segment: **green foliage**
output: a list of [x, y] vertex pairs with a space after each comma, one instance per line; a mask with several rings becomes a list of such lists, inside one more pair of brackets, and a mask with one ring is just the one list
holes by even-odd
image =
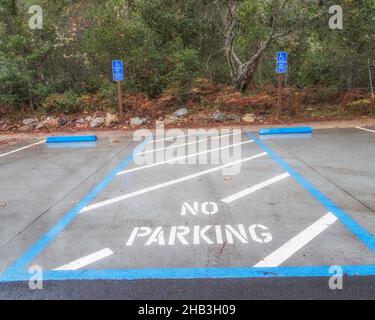
[[[186, 31], [176, 34], [169, 24], [175, 24], [170, 21], [174, 16], [172, 12], [168, 12], [165, 6], [164, 11], [158, 9], [152, 18], [148, 15], [151, 9], [158, 5], [157, 1], [153, 1], [146, 6], [142, 1], [137, 2], [137, 10], [126, 12], [127, 20], [112, 18], [118, 1], [108, 1], [97, 8], [92, 8], [90, 14], [96, 14], [102, 17], [85, 32], [82, 39], [82, 50], [87, 54], [90, 67], [99, 78], [94, 82], [99, 83], [104, 80], [99, 77], [104, 71], [107, 78], [111, 78], [110, 64], [112, 59], [117, 58], [126, 61], [126, 80], [124, 84], [125, 90], [129, 92], [141, 92], [151, 97], [159, 96], [167, 87], [177, 87], [183, 91], [188, 89], [189, 85], [194, 81], [195, 71], [200, 67], [195, 49], [186, 47], [182, 39]], [[156, 18], [155, 14], [162, 15]], [[163, 24], [165, 28], [159, 29]], [[153, 21], [158, 21], [156, 25]]]
[[175, 52], [172, 56], [173, 67], [171, 71], [167, 76], [169, 80], [170, 86], [175, 88], [183, 94], [189, 91], [195, 79], [198, 74], [199, 68], [199, 63], [197, 53], [194, 49], [185, 48], [187, 49], [180, 48], [176, 48]]
[[76, 94], [71, 91], [67, 91], [63, 94], [51, 94], [42, 102], [41, 106], [41, 110], [48, 113], [62, 112], [67, 114], [72, 113], [79, 111], [79, 98]]
[[98, 91], [98, 94], [101, 99], [109, 104], [114, 103], [115, 101], [116, 90], [115, 87], [111, 81], [106, 80], [104, 81], [103, 81]]
[[[126, 93], [141, 92], [150, 97], [155, 97], [170, 89], [182, 99], [187, 96], [196, 78], [208, 78], [215, 82], [231, 82], [223, 45], [223, 22], [227, 1], [199, 0], [55, 0], [0, 0], [0, 104], [38, 107], [49, 112], [74, 112], [79, 107], [78, 96], [97, 94], [109, 105], [115, 104], [115, 87], [112, 81], [111, 60], [122, 59], [125, 63], [125, 80], [122, 87]], [[290, 53], [288, 84], [300, 87], [315, 85], [339, 88], [368, 86], [368, 60], [375, 67], [375, 2], [371, 0], [358, 1], [346, 0], [341, 3], [344, 8], [344, 30], [332, 30], [328, 28], [328, 7], [336, 2], [330, 0], [318, 2], [314, 0], [290, 0], [284, 12], [274, 12], [283, 0], [239, 0], [237, 11], [239, 22], [239, 32], [235, 42], [235, 48], [241, 61], [246, 61], [271, 30], [273, 19], [277, 16], [279, 30], [299, 31], [274, 40], [262, 58], [255, 79], [259, 84], [275, 82], [275, 52], [283, 48]], [[28, 9], [31, 4], [40, 4], [44, 11], [44, 30], [29, 30], [28, 25]], [[319, 16], [320, 9], [324, 11], [325, 15]], [[312, 18], [308, 25], [305, 20]]]

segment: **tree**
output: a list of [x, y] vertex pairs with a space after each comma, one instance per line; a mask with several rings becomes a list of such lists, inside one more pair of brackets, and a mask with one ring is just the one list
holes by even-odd
[[[224, 48], [229, 68], [230, 73], [235, 89], [245, 92], [250, 87], [255, 73], [259, 65], [261, 57], [274, 41], [291, 35], [304, 29], [309, 20], [315, 19], [318, 16], [310, 14], [315, 11], [310, 7], [316, 3], [310, 0], [302, 2], [298, 0], [280, 0], [258, 1], [244, 0], [246, 1], [231, 0], [227, 0], [225, 14], [222, 14], [224, 34]], [[250, 25], [256, 31], [258, 39], [254, 47], [244, 54], [244, 63], [236, 51], [236, 46], [237, 40], [241, 32], [245, 30]], [[246, 18], [254, 22], [245, 21]]]

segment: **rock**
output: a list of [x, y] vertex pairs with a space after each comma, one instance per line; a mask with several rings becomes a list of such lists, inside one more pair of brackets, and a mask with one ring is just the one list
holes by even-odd
[[242, 121], [249, 123], [251, 123], [255, 122], [256, 118], [255, 114], [246, 114], [242, 117]]
[[54, 118], [50, 117], [47, 118], [47, 119], [40, 122], [36, 125], [36, 129], [39, 130], [44, 128], [49, 129], [54, 129], [59, 127], [60, 126], [58, 120]]
[[110, 126], [115, 125], [113, 124], [118, 124], [120, 122], [118, 116], [114, 114], [107, 113], [105, 120], [105, 126], [109, 127]]
[[237, 115], [231, 115], [227, 118], [230, 120], [238, 123], [241, 122], [241, 117]]
[[177, 110], [174, 114], [175, 117], [183, 117], [187, 115], [188, 114], [188, 110], [185, 108], [181, 108]]
[[14, 130], [18, 130], [19, 128], [19, 126], [18, 126], [14, 123], [9, 120], [7, 120], [0, 126], [0, 130], [7, 131]]
[[58, 124], [61, 128], [61, 126], [65, 126], [68, 122], [66, 119], [62, 118], [58, 118], [57, 121]]
[[351, 102], [347, 105], [352, 106], [366, 105], [371, 104], [371, 101], [368, 99], [362, 99], [358, 100], [355, 100]]
[[37, 119], [31, 118], [27, 118], [29, 119], [25, 119], [22, 121], [23, 125], [18, 130], [22, 132], [25, 132], [35, 128], [37, 125]]
[[8, 127], [6, 121], [2, 122], [0, 120], [0, 130], [4, 130], [4, 132], [7, 128]]
[[86, 121], [85, 120], [84, 118], [80, 118], [76, 120], [76, 124], [82, 124]]
[[97, 118], [93, 118], [90, 123], [90, 127], [92, 128], [96, 128], [100, 127], [105, 123], [105, 119], [102, 117], [95, 117]]
[[35, 127], [37, 123], [37, 119], [31, 118], [27, 118], [29, 119], [24, 119], [22, 123], [23, 123], [24, 126], [30, 126], [30, 127], [34, 125]]
[[36, 129], [39, 130], [44, 128], [45, 122], [46, 121], [42, 121], [40, 122], [36, 125]]
[[60, 126], [59, 123], [58, 119], [53, 118], [51, 117], [52, 118], [47, 118], [45, 121], [45, 127], [48, 129], [54, 129], [59, 127]]
[[87, 116], [84, 120], [88, 122], [91, 122], [94, 118], [90, 116]]
[[212, 119], [213, 119], [218, 122], [224, 122], [226, 119], [226, 115], [224, 113], [220, 112], [215, 112], [212, 117]]
[[179, 118], [175, 116], [169, 115], [170, 116], [166, 116], [165, 120], [164, 118], [164, 123], [168, 125], [169, 124], [175, 124], [179, 122]]
[[133, 126], [140, 126], [146, 122], [146, 119], [142, 118], [142, 119], [138, 117], [134, 117], [136, 118], [131, 118], [130, 121], [130, 125]]
[[31, 130], [32, 128], [32, 126], [26, 125], [21, 127], [18, 129], [20, 132], [26, 132]]

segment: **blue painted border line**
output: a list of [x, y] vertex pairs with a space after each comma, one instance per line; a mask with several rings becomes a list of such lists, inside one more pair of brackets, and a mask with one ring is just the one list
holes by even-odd
[[74, 220], [81, 210], [91, 202], [111, 181], [116, 175], [126, 167], [135, 156], [149, 141], [151, 137], [144, 140], [141, 144], [137, 146], [130, 156], [129, 156], [115, 169], [108, 175], [95, 187], [73, 208], [65, 215], [44, 235], [20, 257], [4, 272], [4, 278], [12, 277], [12, 275], [22, 274], [26, 266], [52, 242], [58, 235], [62, 231]]
[[[154, 279], [219, 279], [242, 278], [264, 278], [287, 277], [329, 277], [333, 275], [329, 270], [330, 266], [293, 266], [291, 267], [281, 267], [261, 268], [247, 267], [217, 268], [213, 267], [207, 268], [167, 268], [145, 269], [116, 269], [94, 270], [60, 271], [47, 271], [43, 272], [43, 281], [50, 281], [81, 280], [131, 280]], [[368, 265], [366, 266], [341, 266], [345, 276], [375, 276], [375, 265]], [[29, 281], [31, 274], [23, 272], [11, 275], [0, 280], [0, 282], [8, 282]]]
[[348, 229], [368, 247], [375, 253], [375, 237], [367, 231], [361, 226], [356, 222], [347, 214], [339, 208], [329, 199], [319, 191], [299, 174], [287, 164], [269, 148], [263, 143], [254, 135], [248, 132], [244, 132], [249, 138], [254, 140], [268, 155], [286, 171], [303, 187], [319, 202], [330, 212], [334, 214]]

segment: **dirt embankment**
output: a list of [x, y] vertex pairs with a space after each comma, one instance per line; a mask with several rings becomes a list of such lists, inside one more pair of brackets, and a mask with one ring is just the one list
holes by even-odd
[[155, 128], [155, 121], [163, 121], [166, 127], [188, 128], [193, 127], [270, 125], [314, 122], [323, 121], [358, 120], [375, 118], [375, 101], [368, 92], [356, 89], [342, 91], [330, 88], [318, 87], [299, 89], [287, 87], [283, 91], [283, 108], [281, 117], [276, 117], [277, 95], [277, 89], [272, 85], [256, 88], [249, 94], [243, 95], [233, 90], [231, 86], [219, 84], [213, 84], [202, 78], [196, 82], [195, 87], [183, 99], [168, 91], [156, 99], [149, 99], [141, 94], [128, 95], [124, 97], [124, 108], [125, 114], [123, 119], [119, 119], [116, 110], [115, 103], [111, 106], [104, 107], [96, 95], [89, 96], [85, 95], [78, 107], [74, 108], [75, 112], [67, 114], [55, 112], [47, 114], [41, 111], [24, 110], [13, 114], [5, 107], [0, 108], [0, 132], [51, 132], [60, 131], [69, 132], [93, 130], [133, 130], [139, 128]]

